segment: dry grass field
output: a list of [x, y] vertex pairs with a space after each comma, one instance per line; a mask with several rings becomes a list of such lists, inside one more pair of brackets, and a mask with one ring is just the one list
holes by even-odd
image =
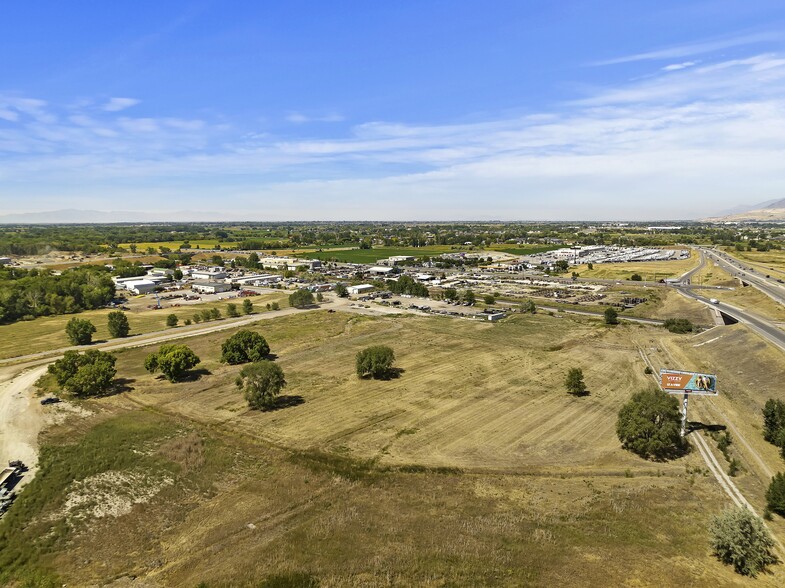
[[[69, 320], [75, 317], [92, 321], [97, 330], [93, 337], [94, 342], [109, 339], [106, 316], [112, 309], [101, 309], [70, 315], [60, 315], [48, 317], [39, 317], [30, 321], [21, 321], [8, 325], [0, 325], [0, 359], [11, 358], [66, 347], [71, 345], [65, 333], [65, 327]], [[239, 312], [243, 299], [234, 299], [211, 303], [202, 303], [171, 307], [167, 301], [163, 303], [165, 307], [158, 310], [140, 309], [127, 312], [132, 335], [148, 333], [166, 329], [166, 319], [169, 314], [177, 315], [182, 326], [184, 319], [192, 319], [194, 314], [205, 309], [218, 308], [225, 318], [226, 306], [229, 302], [237, 304]], [[266, 312], [266, 303], [276, 301], [281, 308], [288, 307], [288, 292], [281, 292], [249, 297], [255, 307], [255, 312]]]
[[[318, 311], [275, 319], [253, 326], [266, 337], [287, 378], [284, 407], [268, 412], [249, 411], [232, 382], [240, 368], [218, 363], [219, 347], [229, 332], [187, 340], [203, 361], [199, 378], [173, 385], [143, 371], [142, 361], [149, 348], [118, 352], [118, 370], [132, 391], [82, 404], [93, 416], [69, 419], [44, 434], [41, 471], [0, 529], [0, 584], [5, 572], [41, 585], [186, 586], [259, 586], [264, 578], [282, 585], [358, 586], [780, 586], [785, 580], [781, 565], [755, 581], [742, 579], [710, 556], [706, 528], [711, 516], [729, 503], [695, 452], [668, 464], [647, 462], [621, 450], [614, 431], [618, 406], [648, 382], [639, 348], [671, 366], [689, 367], [690, 350], [697, 350], [695, 367], [707, 368], [724, 352], [709, 340], [720, 333], [766, 359], [756, 382], [741, 374], [728, 387], [774, 386], [777, 360], [741, 327], [709, 331], [697, 337], [672, 335], [659, 328], [631, 325], [610, 328], [591, 318], [518, 315], [495, 325], [437, 317], [373, 317]], [[354, 373], [354, 353], [372, 343], [393, 346], [401, 376], [387, 381], [359, 380]], [[563, 379], [569, 367], [583, 367], [590, 394], [576, 399], [565, 393]], [[724, 410], [734, 409], [748, 397], [729, 394]], [[97, 505], [83, 498], [88, 490], [101, 497]], [[107, 495], [106, 479], [123, 481]], [[744, 417], [753, 422], [754, 407], [742, 407]]]
[[570, 269], [579, 273], [582, 278], [611, 279], [629, 279], [634, 274], [639, 274], [644, 281], [657, 281], [661, 279], [680, 276], [691, 269], [698, 265], [699, 259], [698, 255], [694, 250], [690, 250], [690, 257], [683, 260], [652, 262], [641, 262], [594, 264], [593, 269], [589, 270], [587, 265], [583, 264]]
[[676, 290], [669, 288], [649, 288], [645, 290], [639, 289], [631, 294], [633, 295], [647, 298], [647, 301], [623, 312], [623, 316], [631, 316], [664, 320], [670, 318], [686, 318], [696, 325], [709, 326], [714, 322], [710, 311], [705, 305], [680, 294]]
[[758, 268], [767, 272], [772, 272], [773, 277], [785, 278], [785, 251], [781, 250], [774, 250], [766, 252], [754, 251], [745, 251], [741, 252], [737, 251], [733, 248], [724, 248], [734, 258], [748, 262]]

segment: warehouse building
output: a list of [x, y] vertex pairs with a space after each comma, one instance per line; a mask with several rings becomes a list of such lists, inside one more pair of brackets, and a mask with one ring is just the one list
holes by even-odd
[[206, 281], [194, 281], [191, 286], [191, 290], [201, 293], [208, 294], [212, 294], [226, 292], [232, 290], [232, 285], [224, 282]]

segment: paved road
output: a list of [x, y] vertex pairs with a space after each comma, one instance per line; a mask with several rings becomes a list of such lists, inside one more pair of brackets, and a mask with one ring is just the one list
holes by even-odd
[[720, 268], [732, 275], [736, 275], [752, 286], [758, 289], [771, 298], [781, 304], [785, 304], [785, 285], [778, 282], [773, 278], [765, 278], [766, 274], [756, 271], [749, 270], [749, 264], [745, 264], [725, 253], [709, 249], [700, 250], [712, 261], [718, 264]]
[[785, 351], [785, 332], [778, 328], [771, 322], [753, 313], [728, 304], [724, 302], [716, 305], [710, 303], [709, 299], [699, 294], [694, 290], [686, 288], [676, 288], [684, 295], [704, 303], [713, 308], [716, 308], [722, 312], [738, 321], [747, 325], [753, 330]]

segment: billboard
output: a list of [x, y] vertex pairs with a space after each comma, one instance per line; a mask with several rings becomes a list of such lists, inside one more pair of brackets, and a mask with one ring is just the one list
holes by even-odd
[[663, 369], [660, 372], [661, 386], [664, 391], [671, 393], [681, 393], [701, 395], [717, 395], [716, 382], [716, 375]]

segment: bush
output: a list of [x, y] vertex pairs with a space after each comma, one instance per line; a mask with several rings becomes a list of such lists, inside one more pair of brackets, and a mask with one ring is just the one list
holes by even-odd
[[193, 315], [193, 319], [194, 323], [198, 324], [199, 323], [202, 321], [202, 317], [201, 313], [196, 313]]
[[314, 304], [314, 298], [313, 293], [306, 289], [300, 289], [293, 293], [289, 297], [289, 302], [290, 306], [297, 308], [303, 308]]
[[192, 324], [192, 320], [188, 318], [187, 317], [184, 321], [184, 325], [186, 326], [190, 326]]
[[490, 294], [486, 294], [485, 296], [484, 294], [483, 300], [486, 305], [492, 305], [494, 304], [496, 300], [494, 296]]
[[144, 366], [148, 372], [153, 373], [160, 370], [165, 377], [171, 382], [175, 382], [179, 380], [192, 368], [200, 362], [199, 358], [187, 345], [181, 344], [167, 344], [161, 346], [157, 352], [149, 354], [145, 359]]
[[245, 366], [236, 380], [237, 387], [241, 389], [249, 406], [254, 409], [267, 409], [274, 406], [276, 398], [286, 383], [283, 371], [278, 365], [268, 360], [262, 360]]
[[231, 318], [239, 317], [241, 315], [240, 314], [237, 308], [237, 305], [233, 303], [228, 303], [227, 306], [227, 316]]
[[605, 324], [610, 325], [614, 325], [618, 324], [618, 312], [612, 307], [608, 307], [604, 312], [604, 318]]
[[334, 290], [339, 297], [341, 297], [345, 298], [349, 296], [348, 290], [346, 286], [340, 283], [335, 285]]
[[733, 566], [734, 570], [741, 575], [756, 577], [759, 572], [764, 571], [768, 566], [779, 562], [773, 552], [774, 542], [768, 530], [762, 520], [747, 509], [742, 507], [732, 507], [727, 509], [713, 519], [710, 528], [712, 549], [714, 553], [722, 563]]
[[692, 323], [687, 319], [678, 319], [670, 318], [665, 320], [663, 325], [669, 332], [681, 334], [692, 332], [694, 327]]
[[273, 302], [270, 306], [271, 310], [276, 311], [280, 309], [279, 303], [277, 302]]
[[686, 448], [685, 440], [680, 436], [681, 416], [677, 399], [657, 389], [650, 389], [635, 393], [630, 400], [620, 410], [617, 422], [617, 435], [624, 448], [647, 459], [663, 460], [682, 454]]
[[785, 516], [785, 474], [781, 473], [777, 473], [772, 479], [766, 493], [767, 507], [770, 511], [777, 513], [781, 516]]
[[176, 327], [179, 321], [179, 320], [176, 314], [169, 314], [166, 319], [166, 326], [171, 327]]
[[375, 379], [380, 379], [388, 377], [391, 373], [395, 358], [393, 350], [390, 347], [378, 345], [369, 347], [357, 353], [356, 358], [356, 372], [359, 378], [371, 377]]
[[521, 312], [535, 314], [536, 312], [536, 306], [533, 300], [529, 299], [521, 303]]
[[86, 345], [92, 343], [92, 336], [96, 331], [96, 327], [88, 320], [80, 319], [73, 317], [75, 318], [70, 319], [65, 328], [67, 336], [73, 345]]
[[221, 362], [232, 364], [236, 364], [259, 361], [263, 359], [269, 354], [270, 350], [269, 346], [264, 337], [258, 333], [247, 330], [240, 330], [225, 341], [221, 347], [222, 353], [221, 358]]
[[630, 280], [633, 281], [642, 281], [642, 278], [638, 273], [631, 275]]
[[651, 367], [650, 366], [646, 366], [644, 370], [644, 374], [649, 375], [653, 374], [653, 371]]
[[127, 316], [123, 311], [118, 310], [110, 312], [107, 316], [108, 322], [108, 330], [112, 338], [122, 338], [128, 336], [130, 328]]
[[48, 372], [54, 376], [57, 383], [73, 395], [82, 397], [99, 395], [105, 393], [111, 388], [116, 371], [115, 366], [116, 359], [114, 355], [96, 350], [91, 350], [81, 354], [74, 350], [66, 352], [62, 358], [56, 361], [48, 367]]

